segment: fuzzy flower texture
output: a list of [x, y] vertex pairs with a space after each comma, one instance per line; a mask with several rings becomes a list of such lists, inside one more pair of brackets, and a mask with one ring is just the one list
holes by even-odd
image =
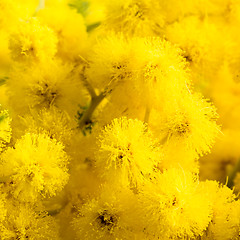
[[239, 48], [240, 0], [160, 0], [0, 0], [0, 203], [0, 240], [158, 240], [231, 240], [240, 239], [240, 147], [239, 143], [240, 133], [240, 84], [240, 53]]

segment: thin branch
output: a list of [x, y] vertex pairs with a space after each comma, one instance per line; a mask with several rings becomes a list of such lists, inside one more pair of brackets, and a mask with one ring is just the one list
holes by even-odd
[[90, 123], [91, 119], [93, 113], [97, 107], [99, 105], [106, 95], [105, 96], [105, 92], [102, 92], [101, 94], [93, 98], [92, 99], [89, 107], [83, 115], [81, 119], [80, 118], [79, 127], [80, 129], [84, 129], [83, 128], [86, 124]]
[[105, 97], [112, 92], [113, 85], [113, 81], [110, 81], [109, 83], [102, 92], [98, 95], [96, 95], [96, 93], [91, 85], [83, 75], [82, 78], [82, 79], [89, 92], [91, 96], [91, 102], [89, 107], [83, 114], [79, 122], [78, 128], [82, 129], [91, 122], [91, 118], [95, 110]]
[[87, 79], [84, 75], [85, 74], [80, 74], [81, 79], [84, 84], [84, 85], [87, 89], [89, 93], [92, 98], [92, 99], [97, 97], [96, 93], [94, 89]]

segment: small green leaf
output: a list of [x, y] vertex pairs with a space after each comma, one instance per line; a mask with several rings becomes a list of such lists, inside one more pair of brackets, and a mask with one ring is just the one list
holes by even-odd
[[93, 30], [98, 27], [98, 26], [102, 23], [98, 22], [87, 26], [87, 32], [89, 32]]

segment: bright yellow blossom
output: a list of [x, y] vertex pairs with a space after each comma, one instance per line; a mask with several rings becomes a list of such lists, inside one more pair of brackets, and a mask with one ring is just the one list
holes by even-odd
[[153, 173], [156, 167], [161, 160], [161, 151], [156, 140], [152, 138], [151, 132], [147, 130], [147, 126], [142, 122], [136, 119], [136, 120], [124, 118], [114, 119], [111, 124], [106, 126], [99, 137], [99, 150], [96, 154], [96, 165], [97, 169], [104, 178], [113, 181], [119, 181], [127, 185], [135, 186], [142, 182], [146, 178]]
[[18, 27], [10, 36], [9, 45], [9, 49], [10, 49], [12, 57], [15, 61], [33, 63], [31, 62], [45, 61], [49, 59], [53, 58], [56, 53], [57, 49], [57, 39], [53, 31], [47, 27], [43, 25], [41, 25], [38, 19], [33, 17], [25, 20], [19, 20]]
[[234, 195], [232, 190], [225, 186], [221, 186], [215, 181], [206, 181], [201, 184], [201, 186], [206, 195], [207, 194], [209, 199], [213, 202], [213, 217], [208, 227], [206, 234], [203, 239], [217, 239], [215, 240], [237, 239], [239, 238], [240, 226], [240, 217], [239, 219], [240, 211], [240, 201], [236, 199], [236, 195]]
[[45, 197], [54, 196], [58, 192], [66, 185], [69, 176], [67, 172], [68, 159], [62, 144], [44, 134], [38, 134], [28, 133], [18, 140], [13, 148], [9, 148], [2, 156], [0, 174], [5, 180], [11, 193], [17, 199], [28, 202], [35, 201], [41, 196]]
[[[32, 110], [28, 116], [27, 114], [24, 118], [20, 117], [19, 122], [21, 122], [21, 125], [18, 125], [18, 131], [17, 135], [20, 136], [26, 131], [38, 134], [43, 132], [45, 133], [50, 137], [65, 144], [65, 145], [70, 143], [69, 142], [73, 134], [73, 126], [71, 126], [75, 123], [73, 121], [66, 112], [62, 111], [57, 108], [53, 106], [52, 105], [49, 109], [45, 108], [41, 109], [39, 112]], [[15, 136], [17, 130], [15, 128]]]
[[103, 2], [105, 5], [105, 19], [102, 24], [103, 26], [103, 30], [111, 30], [117, 32], [123, 32], [131, 36], [155, 36], [160, 33], [163, 26], [165, 22], [163, 11], [158, 1], [152, 1], [142, 0], [138, 1], [134, 0], [121, 1], [113, 0], [115, 1], [104, 0]]
[[151, 182], [146, 181], [140, 193], [140, 201], [142, 204], [142, 211], [141, 215], [145, 220], [146, 233], [153, 238], [149, 239], [155, 239], [153, 236], [160, 239], [196, 238], [202, 235], [205, 229], [206, 230], [211, 219], [212, 213], [211, 208], [212, 204], [209, 198], [202, 193], [204, 192], [198, 189], [199, 182], [196, 175], [193, 174], [182, 169], [176, 169], [172, 168], [160, 174], [156, 175]]
[[136, 218], [136, 212], [134, 212], [136, 209], [136, 198], [132, 192], [129, 189], [121, 188], [114, 189], [108, 186], [102, 189], [102, 192], [99, 197], [91, 200], [78, 209], [78, 213], [76, 217], [73, 222], [73, 225], [77, 233], [77, 237], [87, 240], [99, 239], [104, 240], [120, 239], [123, 240], [133, 239], [137, 239], [137, 234], [139, 230], [139, 223]]
[[5, 220], [0, 225], [0, 238], [3, 240], [17, 239], [22, 240], [26, 239], [41, 240], [59, 240], [58, 229], [57, 224], [53, 217], [49, 216], [45, 211], [42, 211], [37, 208], [34, 208], [30, 205], [12, 203], [8, 203], [7, 210], [7, 214]]
[[83, 17], [74, 10], [60, 4], [56, 4], [51, 7], [45, 6], [47, 7], [39, 11], [37, 15], [41, 21], [52, 29], [55, 33], [58, 38], [58, 55], [64, 60], [72, 61], [79, 60], [86, 50], [88, 45], [86, 28]]
[[[49, 61], [45, 64], [36, 65], [34, 64], [26, 69], [18, 65], [11, 71], [10, 78], [7, 83], [9, 91], [9, 103], [12, 108], [14, 113], [22, 116], [28, 113], [33, 109], [40, 110], [44, 108], [48, 109], [52, 106], [56, 107], [61, 110], [67, 112], [73, 119], [76, 114], [78, 109], [78, 105], [84, 105], [87, 98], [79, 77], [75, 71], [73, 65], [68, 63], [64, 64], [58, 60], [53, 61]], [[20, 77], [21, 81], [18, 81]]]
[[[163, 110], [164, 113], [159, 116], [159, 120], [156, 125], [158, 126], [155, 130], [163, 140], [163, 145], [168, 154], [171, 159], [173, 150], [183, 158], [185, 151], [186, 155], [191, 154], [193, 159], [197, 158], [205, 153], [208, 153], [220, 131], [216, 123], [217, 116], [215, 108], [206, 100], [200, 95], [196, 94], [192, 95], [192, 94], [188, 96], [183, 94], [182, 98], [175, 107], [171, 106], [167, 109]], [[170, 166], [168, 161], [166, 159], [165, 167]]]

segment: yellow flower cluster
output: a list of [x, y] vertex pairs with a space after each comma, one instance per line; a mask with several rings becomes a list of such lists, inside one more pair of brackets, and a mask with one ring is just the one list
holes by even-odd
[[240, 135], [239, 119], [239, 79], [240, 53], [239, 48], [240, 4], [239, 0], [160, 0], [105, 0], [101, 1], [93, 0], [1, 0], [0, 5], [0, 112], [0, 240], [20, 239], [107, 240], [172, 240], [183, 239], [214, 240], [239, 239], [240, 227], [240, 200], [236, 193], [240, 188], [240, 148], [238, 139]]

